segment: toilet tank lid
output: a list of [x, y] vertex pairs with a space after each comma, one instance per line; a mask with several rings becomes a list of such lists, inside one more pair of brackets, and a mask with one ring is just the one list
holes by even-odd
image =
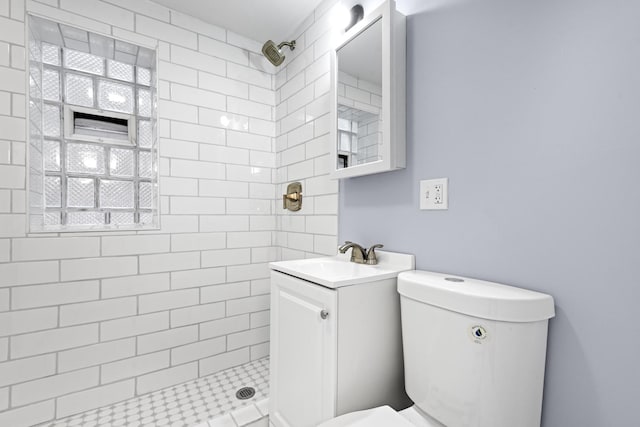
[[398, 291], [402, 296], [431, 305], [440, 307], [452, 311], [476, 317], [493, 320], [513, 322], [533, 322], [551, 318], [555, 315], [553, 298], [549, 295], [538, 292], [496, 283], [446, 274], [415, 270], [400, 273], [398, 277]]

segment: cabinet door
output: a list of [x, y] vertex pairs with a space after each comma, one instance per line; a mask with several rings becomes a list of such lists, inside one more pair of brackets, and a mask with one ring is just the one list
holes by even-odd
[[[335, 416], [337, 341], [336, 336], [337, 314], [336, 291], [276, 272], [271, 272], [271, 340], [270, 419], [276, 427], [311, 427]], [[328, 315], [323, 317], [323, 309]]]

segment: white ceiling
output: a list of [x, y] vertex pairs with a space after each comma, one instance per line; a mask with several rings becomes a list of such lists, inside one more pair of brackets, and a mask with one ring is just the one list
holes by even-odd
[[230, 30], [236, 33], [260, 42], [264, 42], [270, 39], [278, 44], [291, 34], [304, 19], [308, 17], [322, 0], [153, 0], [154, 2], [186, 14], [197, 17], [204, 21]]
[[[308, 17], [323, 0], [150, 0], [156, 3], [226, 29], [261, 43], [271, 39], [277, 44], [292, 36], [293, 31]], [[464, 0], [396, 0], [397, 9], [405, 15], [410, 15], [453, 5]], [[362, 3], [366, 14], [383, 0], [335, 0], [348, 10], [355, 4]]]

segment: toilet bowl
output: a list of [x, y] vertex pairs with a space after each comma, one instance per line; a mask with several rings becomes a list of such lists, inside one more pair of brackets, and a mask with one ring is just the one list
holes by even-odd
[[462, 426], [485, 427], [540, 427], [548, 321], [555, 314], [553, 298], [546, 294], [490, 282], [422, 271], [402, 272], [398, 277], [398, 291], [401, 296], [401, 312], [406, 392], [415, 404], [411, 407], [398, 412], [388, 406], [348, 413], [322, 423], [320, 427], [456, 427]]

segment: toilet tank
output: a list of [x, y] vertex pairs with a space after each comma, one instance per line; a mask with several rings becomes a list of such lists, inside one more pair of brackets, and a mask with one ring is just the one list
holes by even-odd
[[401, 307], [406, 391], [418, 408], [448, 427], [540, 427], [545, 365], [548, 319], [554, 316], [554, 305], [552, 296], [529, 290], [478, 280], [422, 271], [402, 272], [398, 277], [398, 290], [401, 296]]

